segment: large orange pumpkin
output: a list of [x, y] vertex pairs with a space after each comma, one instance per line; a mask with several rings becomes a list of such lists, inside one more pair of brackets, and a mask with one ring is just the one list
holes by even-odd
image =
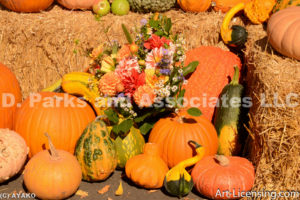
[[100, 0], [58, 0], [58, 3], [65, 7], [69, 9], [83, 9], [83, 10], [87, 9], [91, 9], [93, 5], [94, 5]]
[[2, 64], [0, 62], [0, 116], [0, 128], [7, 128], [11, 129], [13, 128], [13, 124], [15, 112], [18, 102], [19, 104], [22, 100], [21, 90], [18, 82], [15, 76], [11, 71], [11, 70]]
[[48, 92], [43, 92], [32, 95], [25, 100], [17, 111], [15, 125], [15, 129], [25, 140], [30, 149], [29, 155], [30, 157], [36, 154], [45, 148], [47, 141], [44, 135], [45, 132], [49, 133], [55, 146], [59, 149], [65, 150], [73, 154], [74, 152], [75, 146], [78, 139], [87, 125], [94, 120], [95, 116], [94, 112], [90, 106], [85, 102], [74, 96], [68, 94]]
[[192, 140], [202, 145], [205, 149], [205, 156], [209, 155], [213, 155], [217, 152], [218, 146], [218, 140], [216, 131], [212, 123], [209, 121], [202, 115], [199, 117], [193, 117], [189, 116], [186, 112], [182, 112], [177, 115], [165, 118], [160, 119], [154, 126], [150, 134], [149, 138], [149, 142], [155, 143], [159, 144], [162, 151], [162, 157], [167, 164], [169, 168], [171, 168], [180, 162], [196, 155], [193, 147], [188, 141]]
[[203, 114], [207, 119], [212, 120], [217, 100], [226, 84], [227, 85], [234, 74], [234, 66], [238, 66], [241, 70], [241, 62], [238, 56], [228, 51], [225, 51], [220, 48], [216, 47], [208, 46], [204, 46], [187, 51], [185, 63], [187, 64], [193, 61], [198, 61], [199, 63], [198, 67], [188, 80], [188, 84], [183, 87], [186, 91], [184, 96], [189, 103], [188, 106], [191, 107], [197, 107], [201, 110]]
[[20, 12], [38, 12], [46, 9], [55, 1], [53, 0], [0, 0], [0, 3], [7, 8], [13, 11]]
[[267, 30], [269, 42], [274, 49], [283, 55], [300, 60], [300, 21], [299, 23], [300, 17], [300, 7], [291, 7], [284, 9], [277, 12], [271, 16], [268, 22]]
[[[254, 167], [251, 162], [244, 158], [235, 156], [229, 157], [221, 155], [217, 155], [215, 156], [211, 156], [205, 157], [196, 164], [193, 169], [191, 174], [194, 184], [194, 186], [199, 193], [211, 199], [240, 199], [246, 192], [250, 191], [254, 183], [255, 175]], [[243, 192], [244, 194], [240, 193]]]
[[177, 0], [177, 2], [184, 11], [197, 12], [206, 12], [204, 11], [208, 10], [211, 5], [211, 0]]

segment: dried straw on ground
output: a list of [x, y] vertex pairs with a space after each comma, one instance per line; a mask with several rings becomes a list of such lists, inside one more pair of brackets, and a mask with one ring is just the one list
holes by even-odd
[[[295, 190], [300, 191], [300, 94], [300, 62], [282, 56], [275, 52], [267, 43], [267, 36], [262, 26], [253, 26], [248, 26], [249, 34], [249, 40], [247, 44], [247, 49], [245, 54], [248, 71], [247, 78], [248, 92], [252, 98], [253, 105], [250, 110], [250, 116], [251, 120], [250, 127], [250, 137], [248, 143], [248, 151], [251, 161], [255, 164], [257, 176], [254, 190], [273, 190], [280, 191]], [[288, 95], [296, 96], [291, 99], [291, 103], [289, 108]], [[276, 99], [278, 99], [278, 104], [283, 104], [282, 107], [276, 107]], [[272, 104], [272, 107], [267, 107], [263, 104]], [[265, 98], [261, 95], [265, 94]]]
[[[121, 27], [122, 22], [129, 27], [139, 27], [141, 18], [148, 18], [149, 14], [145, 15], [134, 13], [124, 16], [116, 16], [112, 14], [102, 17], [100, 21], [97, 21], [91, 11], [73, 11], [65, 10], [56, 5], [48, 11], [35, 14], [22, 14], [11, 12], [4, 10], [0, 10], [0, 22], [1, 26], [0, 37], [0, 62], [1, 62], [12, 68], [20, 81], [24, 97], [26, 97], [29, 93], [38, 91], [52, 83], [65, 73], [72, 71], [81, 70], [87, 66], [89, 60], [85, 53], [87, 49], [93, 48], [108, 40], [117, 40], [122, 43], [126, 42]], [[212, 13], [188, 14], [181, 11], [172, 10], [164, 14], [172, 18], [174, 25], [173, 32], [185, 34], [188, 49], [202, 45], [217, 45], [219, 42], [219, 26], [224, 15], [217, 13]], [[226, 48], [221, 41], [220, 46]], [[108, 30], [106, 35], [104, 30]]]

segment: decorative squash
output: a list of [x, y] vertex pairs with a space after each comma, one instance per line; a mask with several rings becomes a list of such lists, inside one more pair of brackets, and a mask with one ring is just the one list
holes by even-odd
[[12, 129], [15, 116], [15, 112], [17, 107], [17, 104], [21, 102], [22, 100], [21, 90], [18, 81], [15, 76], [11, 71], [11, 70], [4, 65], [0, 63], [0, 97], [1, 101], [0, 106], [0, 128], [7, 128]]
[[[243, 86], [239, 82], [239, 71], [238, 67], [235, 67], [235, 72], [234, 76], [232, 80], [229, 84], [224, 87], [220, 96], [220, 101], [218, 109], [217, 107], [214, 123], [218, 134], [219, 142], [218, 154], [229, 156], [234, 155], [238, 155], [241, 148], [241, 145], [239, 141], [239, 132], [238, 127], [240, 120], [239, 115], [240, 117], [240, 111], [242, 102], [242, 98]], [[235, 101], [239, 99], [240, 103], [233, 103], [233, 99]]]
[[125, 167], [126, 176], [130, 179], [136, 184], [144, 188], [151, 189], [161, 188], [163, 185], [164, 178], [168, 170], [166, 163], [161, 159], [160, 154], [160, 148], [157, 144], [153, 143], [146, 143], [144, 147], [144, 153], [133, 157], [128, 160]]
[[149, 142], [156, 143], [159, 145], [162, 150], [162, 157], [169, 167], [169, 168], [173, 167], [182, 161], [192, 157], [197, 154], [191, 147], [188, 143], [188, 141], [192, 140], [198, 143], [205, 148], [205, 156], [214, 155], [217, 151], [218, 147], [218, 143], [217, 134], [213, 124], [209, 121], [202, 115], [199, 117], [193, 117], [184, 112], [178, 113], [178, 115], [160, 119], [154, 126], [149, 136]]
[[276, 3], [273, 9], [273, 13], [277, 12], [278, 11], [289, 7], [300, 6], [300, 0], [276, 0]]
[[[201, 194], [211, 199], [240, 199], [241, 197], [239, 191], [243, 191], [245, 192], [250, 191], [254, 183], [255, 174], [253, 166], [251, 162], [244, 158], [238, 157], [228, 157], [221, 155], [217, 155], [215, 156], [211, 156], [205, 157], [197, 163], [194, 167], [192, 171], [192, 178], [195, 185], [196, 190]], [[225, 195], [226, 191], [230, 191]]]
[[77, 141], [87, 124], [94, 120], [95, 115], [92, 109], [88, 104], [76, 97], [68, 94], [47, 92], [40, 92], [32, 95], [25, 100], [17, 111], [15, 123], [15, 131], [19, 133], [25, 140], [30, 149], [29, 157], [31, 157], [43, 149], [47, 141], [43, 135], [43, 133], [48, 132], [55, 146], [60, 149], [65, 150], [73, 154], [75, 147]]
[[257, 0], [252, 0], [252, 1], [246, 4], [245, 5], [244, 11], [246, 15], [250, 20], [252, 23], [256, 24], [260, 24], [264, 22], [268, 19], [273, 8], [276, 2], [275, 0], [263, 0], [265, 1]]
[[185, 11], [194, 12], [204, 12], [208, 10], [211, 5], [211, 0], [177, 0], [177, 2], [181, 8]]
[[186, 91], [184, 97], [190, 102], [195, 97], [200, 98], [194, 103], [200, 105], [191, 105], [191, 107], [198, 107], [202, 112], [205, 117], [211, 121], [214, 113], [216, 103], [219, 96], [226, 84], [228, 84], [228, 77], [233, 77], [234, 73], [233, 66], [238, 66], [241, 70], [241, 62], [238, 56], [228, 51], [225, 51], [220, 48], [216, 47], [205, 47], [203, 46], [198, 48], [193, 49], [186, 52], [186, 58], [185, 62], [187, 66], [187, 64], [193, 61], [198, 61], [199, 63], [198, 67], [188, 80], [188, 84], [183, 87]]
[[50, 151], [44, 150], [40, 152], [30, 159], [25, 168], [24, 173], [24, 183], [29, 192], [36, 194], [37, 197], [41, 199], [51, 199], [53, 200], [64, 199], [74, 194], [79, 186], [81, 181], [82, 175], [79, 163], [73, 155], [63, 150], [56, 150], [54, 146], [51, 141], [50, 136], [46, 133], [47, 138], [48, 136]]
[[231, 20], [235, 15], [237, 13], [243, 10], [245, 6], [245, 4], [243, 3], [239, 3], [228, 11], [226, 14], [222, 23], [221, 30], [221, 35], [222, 39], [224, 42], [226, 44], [233, 47], [240, 47], [244, 46], [244, 45], [247, 40], [248, 34], [245, 28], [241, 26], [237, 25], [233, 25], [231, 29], [229, 27]]
[[216, 11], [220, 11], [224, 13], [228, 12], [228, 11], [239, 3], [247, 3], [251, 1], [252, 0], [213, 0], [212, 5], [213, 5], [213, 9]]
[[96, 120], [90, 123], [83, 132], [76, 146], [75, 155], [81, 166], [83, 176], [83, 180], [90, 181], [96, 181], [105, 180], [115, 169], [117, 165], [117, 158], [115, 146], [114, 142], [110, 138], [107, 128], [104, 122], [100, 120], [96, 119]]
[[283, 55], [300, 60], [300, 28], [299, 24], [300, 16], [300, 7], [292, 7], [281, 10], [277, 12], [271, 16], [268, 22], [267, 31], [269, 42], [274, 49]]
[[0, 129], [0, 183], [1, 183], [7, 180], [12, 177], [20, 171], [24, 164], [27, 157], [28, 150], [29, 150], [23, 138], [13, 131], [12, 131], [8, 129]]
[[126, 164], [126, 163], [130, 158], [134, 156], [142, 153], [145, 142], [143, 135], [141, 135], [140, 130], [133, 127], [132, 127], [130, 131], [127, 136], [123, 139], [122, 139], [119, 137], [116, 138], [115, 141], [116, 148], [118, 161], [117, 167], [120, 168], [124, 168]]
[[82, 10], [88, 9], [92, 9], [92, 6], [96, 4], [99, 0], [57, 0], [57, 2], [66, 8], [71, 9], [84, 9]]
[[20, 12], [38, 12], [46, 9], [55, 1], [53, 0], [0, 0], [0, 4], [13, 11]]
[[185, 168], [191, 166], [192, 166], [202, 159], [205, 153], [205, 149], [200, 145], [193, 141], [189, 142], [195, 145], [195, 150], [197, 153], [197, 155], [193, 157], [181, 162], [167, 172], [166, 176], [164, 180], [164, 186], [168, 193], [174, 196], [176, 196], [180, 198], [188, 194], [192, 189], [194, 184], [192, 179], [190, 175], [186, 170]]
[[160, 12], [164, 12], [169, 10], [176, 5], [176, 0], [127, 0], [130, 5], [131, 10], [141, 13], [146, 13], [153, 12], [151, 13]]

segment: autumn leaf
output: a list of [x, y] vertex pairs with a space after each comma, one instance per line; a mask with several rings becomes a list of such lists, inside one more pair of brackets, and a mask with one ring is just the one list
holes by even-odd
[[81, 190], [76, 190], [78, 191], [74, 194], [81, 197], [79, 198], [84, 198], [88, 196], [88, 192]]
[[148, 193], [153, 193], [159, 191], [157, 190], [149, 190]]
[[123, 195], [123, 190], [122, 181], [120, 181], [120, 184], [118, 188], [115, 193], [116, 196], [120, 196]]
[[98, 193], [102, 195], [103, 194], [107, 192], [108, 192], [108, 191], [110, 187], [110, 185], [108, 185], [104, 186], [101, 190], [98, 190]]
[[114, 200], [112, 198], [108, 197], [107, 200]]

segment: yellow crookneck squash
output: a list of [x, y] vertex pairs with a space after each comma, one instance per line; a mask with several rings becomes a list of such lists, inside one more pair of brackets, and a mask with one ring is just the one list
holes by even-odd
[[176, 196], [180, 198], [183, 196], [187, 195], [192, 189], [194, 184], [191, 176], [186, 170], [186, 168], [194, 165], [203, 158], [205, 154], [205, 150], [203, 146], [200, 145], [194, 141], [189, 141], [189, 143], [194, 145], [195, 146], [195, 150], [197, 153], [197, 155], [181, 162], [168, 171], [165, 177], [164, 182], [164, 186], [168, 193], [174, 196]]

